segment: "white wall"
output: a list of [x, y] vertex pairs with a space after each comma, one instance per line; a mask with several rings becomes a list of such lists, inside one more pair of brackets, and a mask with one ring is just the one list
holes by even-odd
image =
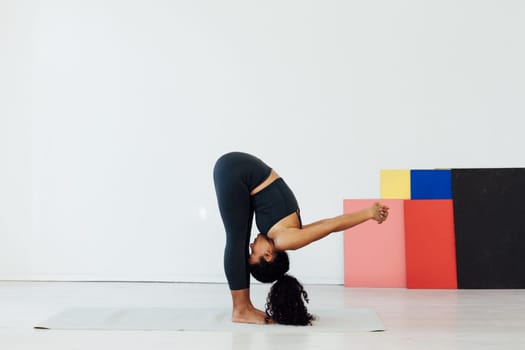
[[[258, 155], [277, 170], [291, 186], [300, 202], [304, 223], [341, 213], [343, 198], [378, 197], [380, 168], [487, 167], [524, 167], [525, 63], [525, 4], [520, 1], [257, 1], [80, 0], [72, 1], [1, 0], [0, 13], [0, 279], [224, 281], [222, 268], [223, 230], [217, 209], [211, 174], [215, 159], [225, 151], [241, 150]], [[292, 272], [305, 282], [342, 283], [342, 234], [337, 234], [292, 254]]]

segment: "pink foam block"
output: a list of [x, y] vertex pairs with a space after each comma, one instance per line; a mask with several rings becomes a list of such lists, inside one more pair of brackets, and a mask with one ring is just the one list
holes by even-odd
[[371, 220], [344, 231], [344, 287], [379, 287], [406, 288], [406, 266], [404, 224], [404, 200], [355, 200], [349, 199], [344, 201], [344, 213], [350, 213], [369, 207], [375, 202], [380, 202], [390, 207], [389, 218], [381, 224]]

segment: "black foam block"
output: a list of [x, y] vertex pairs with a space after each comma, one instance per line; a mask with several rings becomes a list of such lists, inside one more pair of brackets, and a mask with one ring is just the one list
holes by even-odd
[[525, 288], [525, 168], [503, 168], [501, 169], [452, 169], [452, 186], [454, 206], [454, 215], [456, 243], [458, 288], [498, 289], [503, 288]]

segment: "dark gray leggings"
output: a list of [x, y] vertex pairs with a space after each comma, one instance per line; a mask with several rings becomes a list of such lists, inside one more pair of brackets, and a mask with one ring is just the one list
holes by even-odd
[[217, 160], [214, 169], [214, 183], [220, 212], [226, 233], [226, 244], [224, 254], [224, 270], [231, 290], [237, 290], [249, 288], [249, 270], [248, 266], [249, 244], [254, 211], [250, 192], [267, 178], [271, 172], [271, 168], [259, 159], [249, 154], [238, 152], [232, 152], [224, 155]]

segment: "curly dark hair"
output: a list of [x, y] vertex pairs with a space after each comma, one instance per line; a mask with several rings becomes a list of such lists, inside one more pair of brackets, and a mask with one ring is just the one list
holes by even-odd
[[284, 251], [278, 251], [275, 255], [271, 262], [267, 262], [263, 257], [261, 257], [258, 264], [254, 264], [249, 266], [251, 275], [259, 281], [265, 283], [270, 283], [275, 281], [279, 278], [283, 276], [289, 269], [289, 261], [288, 254]]
[[250, 273], [259, 281], [265, 283], [271, 283], [276, 281], [271, 288], [266, 301], [266, 317], [267, 321], [271, 319], [276, 323], [288, 325], [311, 325], [315, 317], [308, 313], [304, 302], [309, 303], [308, 295], [301, 283], [294, 277], [285, 273], [289, 270], [289, 261], [288, 254], [284, 251], [278, 251], [271, 262], [267, 262], [264, 258], [261, 258], [258, 264], [250, 265]]
[[311, 325], [315, 317], [308, 312], [304, 302], [309, 303], [308, 295], [299, 281], [291, 275], [286, 274], [277, 280], [271, 288], [266, 301], [266, 310], [267, 319], [271, 319], [279, 324], [292, 325], [300, 325], [302, 326]]

